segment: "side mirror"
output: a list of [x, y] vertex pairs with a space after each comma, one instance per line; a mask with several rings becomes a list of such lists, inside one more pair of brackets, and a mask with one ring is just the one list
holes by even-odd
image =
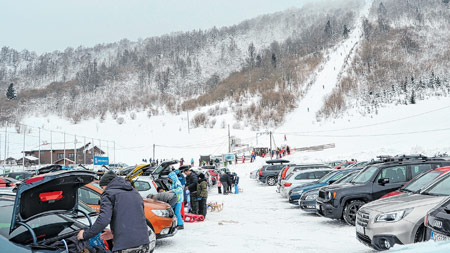
[[336, 180], [330, 180], [329, 183], [330, 185], [336, 182]]
[[389, 183], [390, 182], [389, 178], [382, 178], [378, 180], [378, 184], [383, 185], [384, 187], [384, 185]]

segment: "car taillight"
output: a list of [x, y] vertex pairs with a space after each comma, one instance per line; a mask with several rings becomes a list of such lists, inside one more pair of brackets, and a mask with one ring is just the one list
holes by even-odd
[[259, 172], [259, 176], [262, 176], [263, 172], [262, 174], [262, 169], [260, 169]]
[[285, 182], [284, 187], [289, 187], [293, 184], [291, 183], [286, 183]]
[[424, 221], [424, 226], [427, 227], [428, 223], [428, 215], [426, 215]]
[[285, 169], [284, 171], [283, 169], [282, 177], [280, 178], [284, 179], [286, 176], [287, 170], [291, 167], [287, 166]]
[[40, 193], [39, 196], [39, 197], [42, 202], [54, 200], [57, 200], [63, 198], [63, 191], [55, 191], [53, 192]]
[[38, 176], [40, 177], [34, 177], [30, 178], [25, 181], [27, 183], [25, 184], [30, 184], [44, 179], [44, 177], [42, 176]]
[[154, 181], [152, 181], [153, 186], [154, 184], [155, 189], [157, 189], [158, 188]]

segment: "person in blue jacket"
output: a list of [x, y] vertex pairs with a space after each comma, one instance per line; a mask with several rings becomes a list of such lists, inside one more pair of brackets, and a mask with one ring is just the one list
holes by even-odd
[[239, 180], [239, 176], [235, 173], [233, 173], [234, 179], [235, 194], [238, 194], [239, 192], [239, 186], [238, 188]]
[[181, 213], [182, 204], [184, 200], [183, 186], [181, 184], [175, 172], [174, 173], [173, 171], [169, 173], [168, 177], [171, 184], [171, 188], [169, 192], [172, 192], [176, 194], [177, 198], [177, 203], [175, 207], [175, 214], [177, 218], [178, 229], [184, 229], [184, 224], [183, 219]]

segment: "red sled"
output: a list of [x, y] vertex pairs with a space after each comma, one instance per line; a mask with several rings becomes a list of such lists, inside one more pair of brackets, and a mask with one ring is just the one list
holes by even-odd
[[184, 221], [190, 223], [202, 221], [204, 221], [204, 219], [205, 219], [203, 215], [198, 215], [190, 213], [186, 213], [185, 216], [185, 217]]

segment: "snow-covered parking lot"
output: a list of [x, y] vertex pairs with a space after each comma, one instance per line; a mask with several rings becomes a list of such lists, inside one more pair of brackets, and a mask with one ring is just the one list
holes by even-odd
[[287, 252], [372, 252], [369, 248], [358, 242], [355, 236], [355, 228], [347, 225], [340, 221], [323, 218], [313, 214], [307, 214], [290, 204], [276, 192], [276, 187], [269, 187], [249, 178], [249, 172], [258, 168], [262, 161], [258, 163], [233, 165], [230, 169], [237, 172], [240, 177], [240, 188], [244, 189], [242, 194], [219, 195], [215, 187], [211, 189], [209, 193], [208, 202], [215, 202], [224, 203], [224, 210], [218, 213], [214, 212], [208, 213], [205, 221], [196, 223], [185, 223], [185, 229], [180, 231], [174, 237], [157, 241], [156, 252], [276, 252], [281, 250]]

